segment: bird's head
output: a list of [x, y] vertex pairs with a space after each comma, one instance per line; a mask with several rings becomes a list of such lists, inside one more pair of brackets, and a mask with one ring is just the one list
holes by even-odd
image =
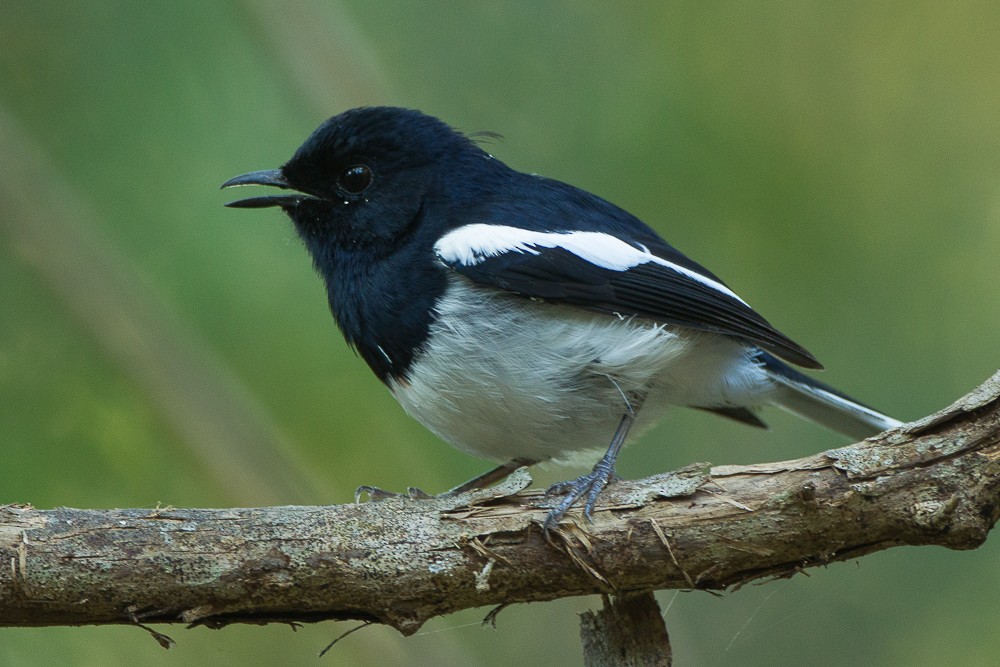
[[313, 132], [287, 163], [279, 169], [250, 172], [223, 183], [224, 188], [249, 185], [275, 186], [295, 193], [254, 197], [231, 202], [227, 206], [241, 208], [281, 207], [289, 216], [314, 255], [335, 246], [343, 248], [366, 247], [391, 251], [419, 221], [421, 209], [452, 177], [463, 173], [463, 164], [489, 156], [466, 137], [439, 120], [414, 110], [390, 107], [368, 107], [349, 110], [329, 119]]

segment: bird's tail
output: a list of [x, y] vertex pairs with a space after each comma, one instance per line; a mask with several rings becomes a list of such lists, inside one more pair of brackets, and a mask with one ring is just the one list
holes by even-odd
[[763, 367], [775, 384], [775, 388], [769, 399], [773, 404], [797, 415], [853, 438], [861, 439], [901, 425], [901, 422], [864, 405], [829, 386], [802, 374], [765, 352], [759, 358]]

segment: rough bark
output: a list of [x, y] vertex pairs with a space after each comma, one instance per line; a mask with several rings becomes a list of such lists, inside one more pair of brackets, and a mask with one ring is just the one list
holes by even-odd
[[672, 655], [667, 630], [658, 605], [651, 591], [620, 595], [613, 598], [604, 595], [604, 609], [594, 612], [586, 612], [581, 615], [581, 634], [585, 667], [671, 667]]
[[546, 514], [546, 500], [539, 491], [523, 491], [530, 480], [523, 469], [496, 488], [449, 499], [392, 499], [361, 505], [227, 509], [38, 510], [24, 505], [0, 506], [0, 626], [174, 622], [219, 626], [235, 622], [304, 622], [328, 619], [359, 619], [388, 624], [409, 635], [430, 617], [466, 608], [598, 593], [609, 595], [668, 588], [723, 589], [764, 577], [790, 576], [804, 568], [852, 558], [897, 545], [938, 545], [967, 550], [981, 545], [1000, 514], [1000, 372], [975, 391], [938, 414], [858, 444], [791, 461], [749, 466], [692, 466], [678, 472], [612, 485], [602, 498], [592, 526], [569, 519], [546, 537], [539, 527]]

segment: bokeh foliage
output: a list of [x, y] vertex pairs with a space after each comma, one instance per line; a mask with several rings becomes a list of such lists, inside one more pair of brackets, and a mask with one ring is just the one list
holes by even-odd
[[[358, 483], [440, 490], [481, 470], [484, 464], [451, 450], [406, 417], [339, 337], [326, 311], [324, 293], [291, 229], [278, 213], [226, 211], [217, 184], [240, 172], [278, 166], [322, 119], [353, 105], [387, 103], [421, 108], [467, 130], [489, 129], [505, 135], [490, 151], [513, 166], [570, 181], [630, 209], [723, 278], [776, 325], [812, 350], [829, 368], [824, 379], [903, 419], [919, 417], [964, 393], [999, 366], [1000, 268], [1000, 5], [990, 2], [517, 2], [478, 3], [420, 2], [30, 2], [4, 1], [0, 31], [0, 501], [92, 507], [346, 502]], [[681, 664], [993, 664], [1000, 653], [1000, 572], [996, 540], [972, 554], [929, 549], [897, 550], [715, 598], [699, 592], [660, 595]], [[180, 645], [166, 654], [137, 628], [0, 630], [0, 664], [133, 665], [314, 664], [316, 652], [343, 627], [327, 624], [292, 634], [286, 627], [170, 630]], [[337, 664], [570, 665], [580, 661], [575, 612], [598, 601], [572, 600], [506, 609], [495, 633], [475, 627], [485, 610], [432, 621], [423, 635], [403, 640], [384, 627], [356, 633], [325, 658]], [[695, 461], [747, 462], [805, 455], [841, 441], [793, 418], [770, 413], [771, 432], [758, 433], [702, 415], [678, 412], [625, 453], [620, 470], [626, 477], [654, 473]], [[542, 470], [546, 482], [571, 473]]]

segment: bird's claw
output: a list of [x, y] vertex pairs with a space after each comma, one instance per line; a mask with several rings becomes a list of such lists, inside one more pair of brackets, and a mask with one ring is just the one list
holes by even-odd
[[612, 468], [606, 468], [598, 466], [593, 471], [574, 480], [556, 483], [546, 491], [546, 496], [561, 495], [565, 496], [561, 502], [547, 514], [543, 527], [546, 532], [558, 525], [568, 510], [581, 498], [585, 498], [583, 509], [583, 516], [588, 523], [593, 523], [592, 513], [598, 497], [608, 483], [617, 478]]

